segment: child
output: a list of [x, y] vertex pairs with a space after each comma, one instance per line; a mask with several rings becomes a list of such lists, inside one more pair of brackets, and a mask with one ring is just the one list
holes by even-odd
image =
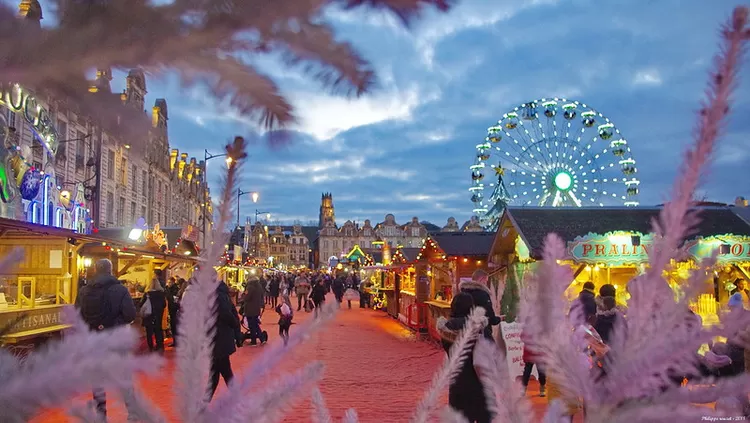
[[[489, 423], [492, 419], [487, 407], [482, 384], [474, 368], [472, 351], [463, 363], [460, 371], [449, 387], [449, 403], [452, 408], [459, 412], [471, 423]], [[471, 295], [463, 292], [455, 296], [451, 303], [451, 319], [439, 318], [437, 324], [437, 329], [441, 336], [443, 346], [448, 354], [456, 338], [467, 322], [474, 303]]]
[[292, 323], [293, 315], [291, 304], [289, 299], [288, 294], [282, 297], [283, 300], [281, 304], [276, 307], [276, 311], [280, 316], [278, 321], [279, 327], [279, 334], [282, 338], [286, 347], [289, 337], [289, 330]]

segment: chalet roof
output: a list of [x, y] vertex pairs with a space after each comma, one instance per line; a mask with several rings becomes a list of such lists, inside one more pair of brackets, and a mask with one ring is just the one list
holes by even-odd
[[486, 257], [490, 252], [495, 236], [495, 232], [442, 232], [429, 235], [448, 256], [468, 256], [472, 257], [477, 256]]
[[414, 261], [415, 261], [421, 249], [419, 248], [413, 248], [410, 247], [406, 248], [402, 248], [400, 249], [403, 255], [409, 262]]
[[732, 207], [732, 211], [745, 221], [746, 223], [750, 224], [750, 207]]
[[[650, 234], [652, 219], [657, 218], [662, 208], [657, 207], [621, 208], [558, 208], [508, 207], [505, 218], [510, 218], [534, 256], [540, 251], [545, 237], [548, 233], [555, 232], [566, 242], [572, 241], [577, 237], [591, 233], [604, 234], [615, 231], [630, 231]], [[728, 207], [699, 207], [701, 221], [695, 233], [690, 238], [729, 234], [750, 236], [750, 224], [743, 220]]]

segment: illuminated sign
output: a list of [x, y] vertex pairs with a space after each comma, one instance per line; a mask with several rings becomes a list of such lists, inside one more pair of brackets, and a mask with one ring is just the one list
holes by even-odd
[[750, 236], [738, 236], [726, 234], [728, 235], [722, 235], [703, 238], [699, 238], [689, 242], [686, 247], [689, 255], [698, 260], [709, 258], [714, 251], [718, 249], [717, 262], [723, 264], [733, 263], [745, 261], [750, 261]]
[[34, 96], [27, 93], [17, 84], [5, 84], [0, 87], [0, 105], [5, 107], [16, 113], [20, 113], [23, 117], [30, 125], [44, 146], [54, 155], [57, 148], [57, 133], [53, 125], [48, 112], [37, 100]]
[[[34, 96], [27, 92], [17, 84], [0, 84], [0, 201], [8, 205], [0, 208], [0, 215], [5, 218], [16, 219], [22, 215], [25, 221], [36, 224], [70, 229], [82, 233], [89, 233], [91, 229], [90, 211], [85, 207], [82, 189], [78, 189], [72, 193], [57, 186], [54, 161], [58, 142], [56, 129], [52, 123], [49, 113]], [[22, 128], [16, 128], [16, 122], [22, 123], [34, 135], [33, 139], [41, 144], [47, 153], [42, 163], [30, 162], [32, 154], [29, 144], [18, 143], [17, 139], [5, 139], [10, 135]], [[4, 109], [8, 109], [12, 113], [6, 114]]]
[[600, 263], [610, 265], [623, 265], [644, 263], [648, 261], [648, 254], [651, 250], [653, 243], [652, 235], [648, 234], [644, 235], [636, 232], [613, 232], [602, 235], [592, 233], [579, 237], [568, 243], [568, 257], [577, 263], [595, 264]]

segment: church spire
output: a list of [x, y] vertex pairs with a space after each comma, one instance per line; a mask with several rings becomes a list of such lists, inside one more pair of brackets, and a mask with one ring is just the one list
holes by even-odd
[[19, 4], [19, 15], [28, 21], [40, 26], [40, 22], [43, 18], [42, 9], [40, 4], [38, 0], [22, 0]]

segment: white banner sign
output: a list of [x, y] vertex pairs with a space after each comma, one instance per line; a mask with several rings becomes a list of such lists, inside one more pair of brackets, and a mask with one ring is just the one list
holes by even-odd
[[[506, 346], [508, 367], [511, 377], [516, 378], [522, 376], [524, 368], [523, 355], [523, 342], [521, 341], [522, 325], [516, 322], [512, 323], [501, 322], [501, 327]], [[532, 374], [536, 379], [537, 376], [537, 370], [535, 365]]]

